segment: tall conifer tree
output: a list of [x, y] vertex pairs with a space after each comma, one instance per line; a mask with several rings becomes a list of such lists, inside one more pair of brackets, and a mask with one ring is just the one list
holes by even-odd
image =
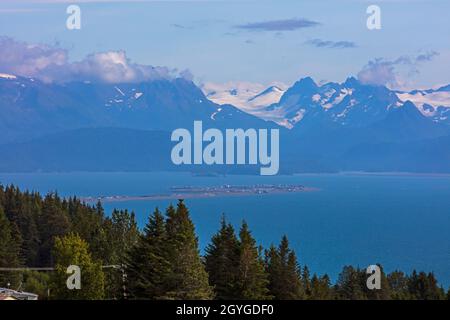
[[206, 270], [209, 275], [210, 284], [214, 287], [216, 299], [220, 299], [227, 300], [234, 299], [238, 288], [237, 282], [238, 274], [238, 267], [240, 255], [239, 252], [239, 243], [232, 225], [226, 223], [225, 217], [222, 217], [221, 228], [218, 233], [213, 236], [211, 242], [206, 249], [206, 254], [205, 258]]
[[209, 299], [213, 298], [213, 291], [208, 281], [208, 276], [199, 253], [198, 244], [198, 240], [195, 234], [194, 226], [190, 218], [189, 212], [183, 201], [179, 200], [176, 211], [171, 205], [167, 211], [166, 231], [167, 233], [167, 259], [170, 263], [171, 269], [166, 279], [166, 283], [168, 287], [165, 298], [172, 299]]
[[[1, 206], [0, 207], [0, 267], [5, 268], [16, 268], [21, 265], [19, 256], [20, 252], [20, 235], [18, 232], [17, 227], [9, 222]], [[0, 274], [0, 287], [8, 287], [8, 284], [13, 289], [17, 288], [21, 278], [21, 274], [15, 271], [2, 271]]]
[[266, 254], [266, 268], [269, 275], [269, 288], [271, 293], [276, 299], [283, 300], [294, 300], [302, 298], [302, 290], [301, 277], [298, 264], [295, 253], [290, 249], [287, 237], [284, 235], [278, 248], [272, 246]]
[[127, 268], [128, 284], [130, 292], [134, 298], [143, 299], [160, 299], [165, 296], [167, 288], [166, 283], [166, 278], [170, 272], [170, 265], [166, 258], [167, 246], [166, 247], [167, 240], [164, 217], [157, 207], [154, 212], [150, 217], [144, 229], [144, 234], [140, 236], [136, 245], [130, 250], [128, 259]]
[[240, 240], [240, 257], [238, 269], [238, 287], [237, 298], [244, 300], [258, 300], [271, 299], [268, 288], [269, 280], [268, 282], [268, 277], [265, 271], [264, 264], [261, 258], [256, 242], [252, 236], [250, 231], [246, 222], [244, 221], [240, 230], [239, 236]]

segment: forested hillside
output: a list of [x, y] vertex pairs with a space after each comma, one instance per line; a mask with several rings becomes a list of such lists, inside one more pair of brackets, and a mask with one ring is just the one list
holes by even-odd
[[[76, 198], [63, 199], [55, 193], [44, 196], [34, 192], [23, 192], [14, 186], [0, 187], [0, 286], [39, 294], [39, 299], [314, 299], [449, 299], [450, 292], [446, 293], [432, 273], [414, 271], [409, 275], [402, 272], [382, 273], [380, 290], [369, 290], [366, 285], [367, 275], [364, 269], [350, 266], [344, 267], [335, 284], [331, 284], [329, 276], [315, 274], [299, 261], [294, 251], [290, 249], [287, 236], [282, 237], [280, 244], [265, 249], [258, 245], [245, 221], [237, 230], [223, 218], [219, 229], [206, 248], [204, 256], [200, 255], [197, 236], [188, 209], [181, 199], [175, 207], [170, 205], [163, 213], [158, 208], [151, 214], [144, 229], [139, 231], [133, 212], [115, 210], [107, 217], [100, 203], [94, 206], [83, 203]], [[66, 269], [70, 264], [79, 265], [82, 273], [82, 290], [68, 290], [66, 286]], [[23, 268], [27, 267], [53, 267], [54, 271], [5, 270], [1, 268]]]

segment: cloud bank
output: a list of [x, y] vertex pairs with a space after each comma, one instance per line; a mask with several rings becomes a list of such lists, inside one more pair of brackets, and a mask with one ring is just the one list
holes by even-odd
[[192, 75], [186, 71], [179, 73], [174, 69], [170, 69], [166, 67], [156, 67], [148, 65], [144, 65], [131, 62], [124, 51], [113, 51], [94, 53], [87, 56], [80, 61], [70, 62], [68, 51], [59, 47], [42, 44], [29, 44], [25, 42], [20, 42], [7, 37], [0, 37], [0, 72], [22, 76], [36, 78], [46, 82], [56, 82], [87, 81], [113, 83], [128, 82], [138, 82], [159, 79], [172, 79], [176, 77], [181, 77], [192, 78]]
[[430, 61], [440, 53], [433, 51], [429, 51], [412, 57], [410, 56], [402, 56], [394, 60], [389, 60], [381, 58], [377, 58], [368, 62], [357, 75], [359, 79], [362, 83], [380, 85], [386, 85], [390, 87], [399, 87], [404, 82], [400, 74], [399, 68], [404, 68], [409, 76], [419, 73], [419, 67], [421, 63]]

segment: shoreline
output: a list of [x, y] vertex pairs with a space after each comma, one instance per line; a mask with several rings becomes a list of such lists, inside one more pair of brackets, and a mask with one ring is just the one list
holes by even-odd
[[251, 196], [260, 196], [278, 194], [299, 193], [320, 191], [320, 189], [311, 187], [299, 186], [286, 186], [282, 188], [273, 186], [258, 187], [246, 186], [240, 186], [242, 187], [216, 188], [218, 187], [207, 188], [209, 187], [192, 189], [192, 191], [187, 190], [190, 188], [180, 188], [187, 191], [181, 192], [176, 192], [164, 194], [153, 194], [137, 196], [120, 195], [106, 196], [100, 196], [96, 197], [92, 196], [84, 197], [79, 197], [80, 200], [87, 203], [90, 203], [99, 201], [105, 203], [135, 201], [167, 200], [188, 199], [198, 199], [228, 197]]

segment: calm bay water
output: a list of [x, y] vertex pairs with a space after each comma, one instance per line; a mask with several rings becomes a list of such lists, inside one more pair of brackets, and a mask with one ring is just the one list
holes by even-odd
[[[288, 235], [291, 245], [296, 251], [302, 265], [307, 264], [313, 272], [329, 274], [334, 281], [344, 265], [349, 264], [365, 267], [371, 264], [380, 263], [389, 271], [400, 269], [409, 272], [414, 268], [427, 271], [433, 271], [444, 286], [450, 286], [450, 176], [378, 175], [302, 175], [269, 177], [251, 176], [195, 177], [186, 173], [82, 173], [40, 174], [0, 174], [0, 183], [5, 184], [13, 183], [21, 187], [44, 193], [57, 190], [60, 195], [94, 196], [121, 195], [135, 196], [169, 192], [169, 187], [186, 185], [215, 186], [224, 184], [241, 185], [290, 183], [319, 188], [320, 191], [291, 194], [281, 194], [234, 197], [221, 197], [205, 199], [190, 199], [186, 201], [194, 221], [202, 250], [207, 244], [211, 236], [219, 227], [220, 216], [225, 213], [228, 220], [238, 228], [242, 220], [246, 220], [259, 243], [266, 247], [273, 243], [277, 244], [283, 234]], [[144, 225], [150, 212], [157, 206], [162, 210], [173, 200], [147, 200], [104, 203], [108, 215], [114, 207], [135, 210], [140, 227]]]

